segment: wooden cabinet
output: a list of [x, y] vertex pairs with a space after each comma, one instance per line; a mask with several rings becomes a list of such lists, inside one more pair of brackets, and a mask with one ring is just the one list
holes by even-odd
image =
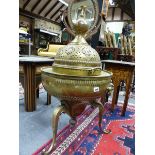
[[120, 53], [120, 49], [118, 48], [106, 48], [102, 46], [96, 46], [96, 51], [97, 51], [99, 55], [101, 60], [117, 60], [118, 58], [118, 54]]
[[57, 36], [52, 35], [42, 32], [41, 33], [39, 29], [35, 29], [35, 46], [36, 50], [39, 48], [46, 48], [48, 43], [49, 42], [60, 43], [60, 38]]

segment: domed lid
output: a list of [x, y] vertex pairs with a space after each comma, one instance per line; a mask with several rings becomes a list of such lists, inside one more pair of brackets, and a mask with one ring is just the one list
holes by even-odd
[[94, 49], [90, 46], [87, 43], [82, 37], [83, 36], [76, 36], [76, 37], [71, 43], [67, 45], [62, 48], [59, 49], [56, 55], [55, 60], [55, 64], [69, 65], [74, 66], [82, 66], [99, 67], [101, 66], [101, 63], [99, 55], [96, 51], [95, 49]]

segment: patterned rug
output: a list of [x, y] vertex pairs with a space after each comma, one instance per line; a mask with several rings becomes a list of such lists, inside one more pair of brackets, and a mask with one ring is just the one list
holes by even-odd
[[[106, 135], [101, 133], [98, 126], [98, 108], [94, 109], [93, 109], [89, 107], [78, 119], [77, 123], [74, 127], [66, 126], [63, 130], [58, 133], [56, 149], [54, 149], [51, 153], [51, 155], [134, 155], [135, 153], [135, 112], [134, 107], [133, 105], [128, 106], [125, 117], [120, 116], [122, 105], [118, 104], [113, 114], [110, 111], [110, 107], [111, 103], [106, 103], [105, 106], [105, 111], [103, 116], [102, 127], [102, 128], [111, 129], [112, 133]], [[32, 154], [35, 155], [41, 155], [42, 150], [45, 149], [47, 150], [49, 146], [52, 141], [52, 139], [51, 139], [34, 153]]]

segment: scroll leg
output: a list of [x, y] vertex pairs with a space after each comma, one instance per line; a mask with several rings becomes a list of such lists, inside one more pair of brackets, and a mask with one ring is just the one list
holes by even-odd
[[116, 100], [115, 105], [117, 105], [119, 94], [119, 92], [120, 86], [117, 86], [117, 87]]
[[110, 129], [103, 129], [102, 131], [102, 125], [101, 127], [102, 120], [102, 116], [104, 111], [104, 107], [102, 103], [100, 101], [96, 101], [95, 103], [96, 105], [99, 109], [99, 124], [100, 132], [101, 130], [104, 134], [108, 134], [112, 132], [111, 131]]
[[113, 113], [115, 105], [117, 104], [118, 95], [119, 91], [118, 93], [119, 88], [118, 90], [119, 82], [120, 81], [114, 81], [114, 88], [112, 101], [111, 110]]
[[[130, 86], [131, 80], [127, 82], [126, 82], [126, 95], [125, 95], [125, 100], [124, 100], [123, 109], [122, 109], [121, 116], [125, 116], [126, 109], [128, 104], [128, 99], [129, 99], [130, 89], [131, 86]], [[131, 78], [132, 79], [132, 78]]]
[[60, 116], [62, 112], [67, 112], [65, 107], [64, 106], [61, 106], [57, 107], [54, 111], [52, 121], [53, 136], [53, 140], [48, 150], [47, 151], [43, 150], [43, 154], [45, 155], [49, 155], [52, 150], [55, 146], [56, 140], [57, 131], [59, 116]]

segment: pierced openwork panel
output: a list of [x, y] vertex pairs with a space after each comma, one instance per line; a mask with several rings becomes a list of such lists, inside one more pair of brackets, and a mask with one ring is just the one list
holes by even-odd
[[96, 66], [100, 67], [101, 65], [100, 58], [98, 54], [94, 49], [87, 45], [68, 45], [70, 46], [66, 46], [63, 48], [59, 49], [59, 50], [55, 58], [55, 64], [63, 64], [65, 63], [67, 65], [80, 66], [77, 64], [82, 64], [84, 66]]

